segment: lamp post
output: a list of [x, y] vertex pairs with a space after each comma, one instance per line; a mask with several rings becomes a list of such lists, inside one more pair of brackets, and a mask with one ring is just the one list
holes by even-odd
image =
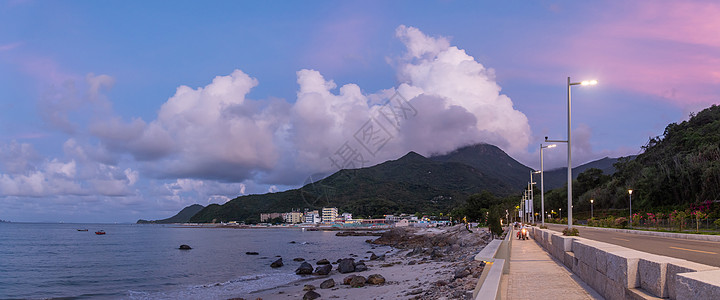
[[593, 204], [594, 200], [592, 199], [590, 199], [591, 207], [591, 219], [595, 218], [593, 216]]
[[568, 77], [567, 85], [568, 113], [567, 124], [567, 128], [568, 132], [566, 141], [558, 140], [548, 140], [546, 136], [545, 142], [563, 142], [567, 143], [567, 162], [568, 166], [567, 169], [567, 175], [568, 181], [567, 185], [568, 193], [568, 229], [572, 229], [572, 173], [571, 150], [571, 86], [578, 85], [586, 86], [587, 85], [595, 85], [599, 82], [596, 80], [592, 80], [572, 83], [570, 77]]
[[[541, 211], [545, 212], [544, 207], [544, 165], [543, 150], [546, 148], [552, 148], [556, 147], [556, 144], [550, 144], [552, 145], [543, 146], [541, 143], [540, 145], [541, 167], [540, 173], [541, 175]], [[545, 225], [545, 214], [543, 214], [542, 219], [542, 225]]]
[[559, 208], [559, 219], [563, 218], [562, 217], [562, 208]]
[[532, 217], [532, 223], [535, 223], [534, 201], [534, 192], [533, 185], [537, 184], [533, 180], [533, 174], [537, 174], [542, 172], [540, 171], [536, 171], [530, 170], [530, 182], [529, 186], [530, 192], [530, 210]]
[[630, 212], [630, 224], [632, 227], [632, 194], [633, 190], [631, 189], [628, 190], [629, 196]]

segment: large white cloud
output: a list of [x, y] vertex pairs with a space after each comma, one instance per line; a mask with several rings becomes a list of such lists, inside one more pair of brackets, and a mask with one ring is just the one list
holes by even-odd
[[[450, 151], [460, 146], [481, 142], [492, 143], [512, 153], [525, 151], [530, 135], [527, 117], [513, 108], [512, 100], [501, 94], [493, 72], [462, 50], [450, 45], [446, 38], [427, 36], [414, 27], [399, 26], [395, 34], [408, 51], [396, 61], [399, 83], [398, 87], [367, 94], [357, 84], [347, 84], [340, 87], [317, 71], [304, 69], [297, 72], [298, 92], [294, 102], [247, 100], [248, 92], [260, 82], [237, 69], [229, 75], [216, 77], [207, 86], [196, 88], [181, 86], [160, 109], [156, 120], [149, 122], [137, 119], [125, 123], [116, 117], [95, 123], [91, 130], [111, 152], [126, 152], [145, 162], [146, 170], [154, 172], [156, 177], [209, 179], [233, 182], [248, 180], [271, 184], [300, 184], [308, 174], [336, 171], [338, 167], [365, 166], [397, 157], [411, 150], [426, 154]], [[334, 163], [333, 159], [345, 146], [363, 156], [361, 164]], [[400, 103], [409, 107], [410, 114], [394, 121], [386, 117], [396, 103], [386, 102], [395, 95], [401, 96]], [[374, 148], [363, 142], [361, 136], [368, 133], [368, 125], [374, 125], [375, 130], [382, 129], [383, 139], [376, 138]]]
[[[494, 71], [485, 67], [464, 51], [453, 46], [451, 47], [445, 38], [430, 38], [414, 27], [399, 26], [395, 33], [405, 44], [408, 49], [408, 54], [399, 68], [399, 76], [409, 87], [400, 86], [400, 91], [411, 90], [410, 86], [427, 96], [434, 96], [444, 99], [444, 106], [446, 110], [454, 106], [460, 107], [475, 116], [477, 133], [476, 142], [487, 142], [498, 146], [512, 153], [524, 153], [529, 142], [531, 134], [527, 118], [522, 112], [514, 109], [511, 99], [500, 93], [501, 88], [495, 81]], [[432, 113], [431, 110], [423, 113]], [[439, 126], [445, 125], [439, 122]]]
[[[280, 99], [260, 100], [249, 99], [248, 94], [260, 82], [240, 70], [216, 78], [203, 87], [180, 86], [160, 108], [154, 121], [135, 118], [127, 120], [113, 113], [111, 104], [102, 92], [114, 85], [114, 79], [106, 75], [88, 75], [77, 84], [67, 80], [67, 86], [43, 98], [40, 109], [45, 121], [71, 136], [62, 146], [66, 156], [50, 159], [42, 158], [28, 145], [15, 143], [3, 147], [2, 156], [16, 156], [17, 160], [5, 159], [0, 175], [0, 196], [11, 197], [72, 196], [99, 195], [115, 200], [114, 205], [125, 203], [142, 211], [150, 198], [160, 201], [156, 206], [168, 211], [194, 203], [224, 202], [245, 192], [258, 192], [299, 185], [311, 174], [332, 172], [341, 167], [367, 166], [414, 151], [427, 155], [450, 151], [463, 145], [484, 142], [497, 145], [511, 153], [526, 152], [530, 134], [527, 117], [513, 108], [511, 99], [502, 93], [494, 77], [494, 72], [442, 37], [431, 37], [412, 27], [398, 26], [396, 36], [406, 47], [406, 52], [394, 61], [398, 82], [388, 84], [388, 89], [372, 92], [365, 91], [355, 83], [339, 86], [316, 70], [303, 69], [296, 72], [298, 88], [296, 98], [289, 101]], [[79, 113], [88, 113], [80, 123], [72, 117]], [[81, 129], [87, 122], [88, 130]]]

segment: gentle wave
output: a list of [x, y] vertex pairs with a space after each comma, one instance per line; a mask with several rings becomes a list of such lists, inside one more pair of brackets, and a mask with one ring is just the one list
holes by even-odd
[[292, 274], [257, 274], [244, 276], [225, 282], [192, 286], [176, 290], [152, 293], [137, 291], [128, 291], [128, 299], [135, 300], [183, 299], [226, 299], [257, 291], [275, 288], [298, 280], [302, 278], [301, 276]]

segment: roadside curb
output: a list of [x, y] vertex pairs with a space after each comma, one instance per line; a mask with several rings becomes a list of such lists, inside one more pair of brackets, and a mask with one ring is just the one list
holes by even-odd
[[573, 225], [574, 227], [585, 228], [589, 228], [601, 230], [618, 232], [623, 233], [643, 235], [652, 236], [656, 236], [689, 240], [710, 241], [720, 242], [720, 235], [713, 235], [691, 234], [680, 233], [662, 232], [652, 231], [636, 230], [620, 229], [614, 228], [596, 227], [581, 225]]

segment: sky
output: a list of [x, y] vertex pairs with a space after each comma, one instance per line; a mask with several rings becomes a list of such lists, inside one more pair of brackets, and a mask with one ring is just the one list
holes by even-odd
[[[545, 138], [564, 140], [567, 136], [567, 81], [598, 80], [597, 86], [572, 86], [572, 152], [573, 166], [603, 158], [638, 154], [648, 139], [662, 134], [666, 124], [687, 120], [688, 116], [720, 101], [720, 4], [714, 1], [156, 1], [61, 1], [0, 0], [0, 219], [21, 222], [134, 222], [139, 219], [167, 219], [189, 204], [221, 204], [238, 196], [288, 190], [343, 168], [370, 166], [414, 151], [425, 156], [446, 153], [466, 144], [493, 143], [523, 164], [540, 169], [539, 147]], [[545, 150], [545, 170], [566, 166], [567, 146]]]

